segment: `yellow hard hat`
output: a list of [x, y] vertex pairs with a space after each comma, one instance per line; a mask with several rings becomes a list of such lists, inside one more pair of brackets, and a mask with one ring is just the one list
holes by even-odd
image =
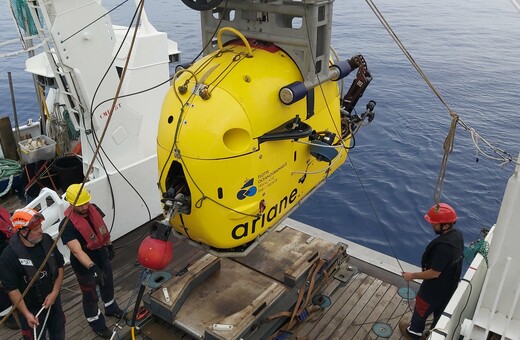
[[88, 191], [84, 188], [82, 189], [80, 193], [81, 184], [71, 184], [67, 189], [65, 199], [72, 205], [73, 205], [75, 201], [77, 196], [79, 195], [79, 196], [76, 202], [75, 206], [80, 206], [85, 204], [89, 202], [91, 198], [91, 197]]

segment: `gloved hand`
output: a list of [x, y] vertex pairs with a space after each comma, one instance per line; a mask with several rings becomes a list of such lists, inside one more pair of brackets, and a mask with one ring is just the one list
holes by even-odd
[[90, 274], [91, 274], [98, 285], [102, 286], [104, 285], [105, 277], [105, 276], [101, 269], [95, 264], [93, 264], [88, 270]]
[[109, 260], [111, 261], [115, 256], [115, 252], [114, 248], [112, 244], [108, 244], [110, 245], [107, 245]]

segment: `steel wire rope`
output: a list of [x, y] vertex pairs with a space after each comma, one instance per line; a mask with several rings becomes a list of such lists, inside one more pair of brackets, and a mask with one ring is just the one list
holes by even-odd
[[[364, 194], [367, 199], [371, 209], [384, 236], [387, 242], [393, 256], [401, 270], [403, 272], [405, 271], [400, 261], [397, 256], [396, 252], [392, 244], [388, 235], [385, 230], [376, 210], [360, 177], [356, 167], [350, 155], [347, 156], [351, 164], [355, 174], [360, 184]], [[409, 299], [408, 301], [408, 309], [412, 310]], [[407, 289], [410, 290], [409, 282], [407, 282]], [[405, 311], [401, 316], [405, 314]]]
[[[211, 43], [213, 39], [216, 35], [219, 30], [223, 20], [224, 16], [225, 15], [222, 15], [215, 29], [212, 34], [211, 38], [207, 41], [199, 52], [185, 68], [186, 69], [192, 65], [193, 65], [196, 60], [201, 56]], [[193, 73], [196, 74], [202, 69], [206, 67], [207, 64], [213, 60], [213, 58], [216, 58], [218, 56], [213, 56], [215, 57], [210, 58], [200, 65]], [[222, 12], [225, 13], [227, 9], [228, 1], [229, 0], [225, 0], [225, 4]], [[187, 80], [191, 80], [191, 78]]]
[[[154, 89], [161, 86], [175, 79], [174, 79], [175, 75], [158, 84], [140, 91], [135, 92], [120, 96], [119, 98], [123, 98], [141, 94]], [[211, 41], [210, 39], [196, 57], [191, 61], [189, 65], [192, 65], [195, 61], [203, 52], [207, 47]], [[114, 99], [115, 98], [109, 98], [99, 103], [92, 111], [94, 113], [99, 107], [101, 105]], [[210, 62], [213, 59], [209, 59], [209, 60], [202, 64], [195, 72], [189, 71], [194, 75], [202, 68], [204, 68], [206, 64]], [[216, 32], [221, 24], [223, 18], [221, 18], [213, 34], [215, 37]], [[186, 67], [183, 71], [188, 71]], [[179, 100], [181, 99], [177, 96]], [[226, 5], [227, 7], [227, 0]], [[128, 35], [128, 30], [127, 33]], [[181, 103], [182, 105], [182, 100]]]
[[[177, 157], [184, 167], [187, 174], [197, 189], [203, 196], [195, 203], [195, 207], [199, 208], [202, 206], [202, 202], [206, 199], [208, 199], [214, 203], [224, 208], [234, 212], [246, 216], [259, 218], [262, 214], [248, 214], [234, 209], [225, 205], [206, 195], [194, 179], [191, 174], [183, 158], [184, 157], [177, 148], [178, 152], [178, 156]], [[175, 153], [175, 147], [181, 128], [181, 124], [183, 117], [184, 113], [184, 109], [188, 104], [189, 101], [194, 99], [194, 95], [193, 92], [184, 104], [181, 100], [181, 107], [179, 117], [176, 128], [171, 149], [168, 158], [161, 170], [160, 180], [162, 177], [165, 169], [169, 159], [171, 155]], [[222, 17], [215, 31], [214, 30], [213, 36], [215, 35], [222, 20]], [[196, 77], [195, 73], [191, 72], [193, 76]], [[198, 67], [198, 71], [200, 71], [202, 67]], [[179, 71], [185, 71], [184, 69]], [[176, 91], [175, 87], [173, 90]], [[177, 98], [180, 99], [176, 94]], [[226, 5], [227, 7], [227, 0]], [[160, 182], [159, 185], [160, 188]]]
[[[146, 208], [148, 213], [149, 220], [151, 220], [151, 213], [148, 204], [137, 190], [120, 171], [116, 165], [112, 161], [110, 157], [101, 145], [101, 142], [98, 138], [95, 129], [93, 128], [94, 124], [93, 118], [95, 110], [92, 110], [90, 116], [90, 125], [92, 133], [92, 138], [95, 145], [100, 147], [107, 160], [114, 168], [123, 179], [133, 190], [141, 200]], [[90, 105], [90, 109], [94, 105], [95, 97], [97, 96], [99, 89], [109, 72], [121, 50], [123, 45], [129, 34], [132, 25], [136, 19], [141, 1], [136, 8], [122, 41], [110, 63], [95, 90]], [[100, 154], [98, 159], [106, 175], [107, 181], [109, 185], [111, 197], [113, 214], [110, 229], [111, 233], [115, 225], [116, 211], [116, 203], [112, 183], [103, 159]], [[91, 143], [91, 141], [86, 137], [89, 146], [93, 152], [95, 148]], [[83, 126], [86, 127], [85, 115], [82, 115]], [[138, 26], [135, 27], [134, 36], [137, 34]], [[136, 241], [135, 240], [129, 243], [130, 244]], [[95, 108], [97, 109], [101, 103]], [[94, 161], [96, 158], [92, 157]], [[110, 99], [114, 101], [114, 98]]]
[[[242, 215], [247, 216], [254, 217], [258, 217], [262, 215], [258, 215], [249, 214], [241, 212], [222, 204], [210, 197], [206, 195], [200, 187], [192, 176], [181, 154], [178, 148], [178, 155], [176, 156], [182, 164], [187, 174], [192, 181], [194, 185], [197, 189], [203, 196], [195, 203], [195, 207], [200, 208], [204, 199], [208, 199], [218, 205], [224, 208]], [[175, 153], [174, 149], [177, 142], [178, 135], [180, 132], [180, 127], [182, 120], [182, 116], [184, 111], [184, 107], [187, 106], [189, 100], [191, 100], [194, 98], [194, 94], [192, 94], [181, 108], [181, 112], [178, 119], [175, 134], [173, 140], [172, 147], [169, 154], [168, 159]], [[161, 172], [161, 178], [166, 166], [166, 161]]]
[[[184, 166], [188, 175], [196, 187], [203, 196], [196, 202], [195, 207], [200, 208], [204, 199], [208, 199], [211, 201], [224, 208], [243, 215], [253, 217], [258, 217], [262, 215], [257, 215], [247, 214], [236, 210], [220, 203], [205, 194], [202, 190], [197, 184], [193, 178], [187, 167], [180, 154], [179, 155], [179, 159]], [[324, 102], [328, 111], [335, 128], [338, 133], [338, 128], [333, 119], [331, 111], [326, 100], [322, 86], [320, 82], [320, 89], [324, 98]], [[320, 171], [316, 173], [318, 173], [329, 170], [332, 165], [328, 165], [330, 166], [325, 169]], [[235, 62], [235, 66], [232, 68], [236, 67], [237, 63], [246, 58], [242, 58], [237, 61], [233, 60]], [[217, 78], [224, 74], [225, 69]], [[312, 59], [314, 63], [315, 60], [311, 52]], [[224, 79], [220, 79], [217, 83], [217, 86], [220, 82]], [[310, 36], [308, 29], [307, 30], [307, 35]], [[344, 144], [340, 137], [340, 141], [344, 146]], [[241, 56], [240, 52], [237, 56]], [[216, 80], [210, 84], [211, 86]], [[233, 70], [231, 69], [227, 74]], [[176, 138], [173, 142], [175, 143]], [[228, 65], [226, 69], [230, 66]], [[180, 119], [178, 123], [179, 125]], [[318, 75], [317, 76], [319, 81]], [[225, 76], [222, 77], [225, 78]], [[338, 134], [341, 135], [341, 133]]]
[[[319, 76], [319, 73], [315, 71], [315, 75], [318, 81], [320, 91], [322, 95], [324, 103], [328, 113], [337, 135], [340, 143], [346, 149], [347, 149], [346, 145], [341, 137], [342, 136], [341, 129], [337, 126], [326, 98], [322, 83]], [[310, 55], [313, 65], [316, 65], [316, 61], [315, 59], [314, 52], [310, 43], [312, 41], [309, 29], [309, 25], [306, 25], [306, 32], [309, 43], [309, 47]], [[305, 21], [309, 21], [307, 19], [308, 11], [304, 11]], [[327, 68], [331, 60], [327, 60]], [[340, 96], [344, 95], [340, 92]], [[337, 53], [334, 50], [333, 54]]]
[[[453, 120], [457, 116], [457, 123], [463, 127], [467, 131], [471, 134], [473, 129], [468, 126], [462, 119], [458, 118], [458, 115], [453, 111], [433, 84], [429, 79], [425, 73], [407, 50], [403, 43], [400, 40], [382, 14], [372, 0], [365, 0], [373, 12], [407, 58], [428, 86], [446, 108]], [[494, 146], [479, 135], [475, 135], [484, 142], [502, 161], [501, 167], [506, 163], [511, 163], [519, 164], [518, 159], [514, 158], [511, 154], [499, 148]], [[475, 147], [477, 146], [474, 141]]]
[[208, 199], [214, 203], [224, 208], [244, 216], [254, 217], [258, 218], [262, 216], [262, 213], [256, 214], [250, 214], [242, 212], [227, 206], [206, 195], [199, 186], [192, 176], [187, 167], [182, 157], [179, 157], [179, 159], [182, 163], [188, 175], [192, 181], [195, 186], [203, 196], [195, 203], [195, 207], [199, 208], [202, 207], [202, 204], [205, 199]]
[[[118, 98], [124, 98], [128, 97], [133, 96], [147, 92], [157, 88], [173, 80], [174, 76], [170, 77], [166, 80], [158, 84], [142, 90], [135, 92], [123, 95], [122, 95]], [[203, 48], [195, 58], [191, 61], [189, 65], [193, 64], [196, 59], [201, 55], [204, 49], [208, 46], [211, 41], [210, 39]], [[93, 112], [97, 111], [100, 105], [101, 105], [114, 99], [115, 98], [109, 98], [99, 103], [92, 111]], [[195, 75], [197, 73], [199, 69], [205, 67], [205, 64], [212, 60], [213, 59], [209, 59], [209, 60], [202, 64], [198, 69], [194, 71]], [[217, 30], [220, 25], [222, 18], [217, 26]], [[215, 32], [214, 31], [213, 36], [217, 33]], [[187, 68], [184, 69], [187, 70]], [[227, 5], [227, 0], [226, 3]]]
[[[1, 326], [7, 319], [17, 308], [19, 304], [24, 298], [39, 277], [39, 274], [47, 263], [63, 233], [69, 220], [72, 210], [65, 217], [60, 228], [57, 236], [39, 268], [36, 270], [36, 274], [31, 279], [26, 288], [21, 294], [20, 299], [14, 303], [11, 309], [0, 322]], [[110, 110], [107, 121], [100, 139], [102, 141], [108, 128], [119, 94], [121, 90], [126, 71], [132, 51], [142, 11], [144, 6], [139, 6], [139, 13], [134, 34], [125, 63], [111, 109]], [[81, 184], [77, 195], [72, 203], [74, 207], [80, 196], [80, 194], [84, 187], [86, 180], [86, 176]], [[96, 157], [99, 152], [100, 146], [98, 146], [95, 151], [91, 162], [87, 171], [87, 175], [92, 170], [95, 157]], [[141, 0], [140, 4], [144, 5], [144, 0]]]
[[[216, 87], [232, 72], [234, 68], [238, 66], [239, 63], [247, 58], [248, 58], [246, 53], [240, 52], [241, 53], [236, 53], [236, 55], [233, 59], [221, 72], [212, 82], [207, 85], [209, 86], [213, 85], [213, 89], [209, 92], [211, 94]], [[226, 51], [223, 52], [232, 52], [234, 51], [230, 49]], [[236, 57], [238, 57], [238, 60], [235, 60]], [[253, 50], [256, 51], [256, 49]]]
[[340, 153], [345, 151], [345, 148], [341, 147], [340, 151], [339, 151], [337, 156], [332, 160], [327, 163], [329, 163], [327, 167], [314, 171], [292, 171], [291, 174], [319, 174], [324, 172], [328, 172], [332, 167], [333, 165], [339, 161], [339, 159]]
[[[141, 200], [146, 208], [148, 213], [149, 220], [152, 220], [151, 212], [147, 203], [139, 192], [120, 171], [111, 160], [105, 151], [101, 146], [101, 149], [109, 162], [119, 174], [138, 196]], [[171, 81], [173, 77], [167, 78], [167, 80], [146, 89], [132, 93], [120, 96], [119, 98], [123, 98], [143, 93], [157, 88]], [[122, 47], [121, 43], [112, 61], [97, 87], [91, 102], [91, 107], [93, 106], [94, 100], [101, 85], [101, 84], [105, 78], [114, 62]], [[142, 235], [137, 237], [118, 247], [115, 249], [119, 249], [127, 245], [136, 242], [142, 238], [148, 231], [147, 229]], [[92, 110], [91, 121], [91, 125], [93, 125], [93, 120], [92, 118], [94, 113], [99, 107], [101, 105], [114, 99], [114, 97], [101, 102]], [[137, 12], [137, 7], [136, 10], [123, 39], [123, 43], [125, 41], [129, 33], [131, 24], [134, 22]], [[115, 200], [110, 179], [107, 173], [107, 180], [108, 180], [111, 192], [113, 205], [115, 205]], [[103, 160], [100, 158], [101, 166], [106, 170]], [[94, 139], [98, 141], [95, 131], [93, 132]], [[112, 223], [111, 232], [114, 224], [115, 216], [114, 214]], [[93, 147], [88, 139], [87, 140], [92, 150]]]
[[[128, 312], [129, 314], [129, 309], [132, 305], [133, 299], [137, 297], [140, 286], [142, 285], [145, 280], [149, 278], [149, 272], [145, 269], [143, 268], [138, 279], [136, 284], [133, 289], [131, 295], [128, 300], [126, 306], [123, 310], [123, 314], [114, 325], [113, 334], [117, 332], [118, 328], [118, 323], [125, 319], [125, 318]], [[134, 331], [134, 327], [132, 327], [132, 335]]]
[[[325, 106], [335, 130], [338, 137], [338, 140], [343, 149], [348, 150], [349, 148], [345, 144], [341, 137], [342, 135], [341, 131], [336, 124], [324, 92], [323, 85], [320, 79], [318, 72], [314, 73], [318, 81], [320, 91], [322, 95]], [[323, 172], [327, 173], [326, 177], [328, 177], [328, 173], [331, 168], [339, 159], [339, 152], [338, 155], [334, 158], [334, 162], [329, 162], [328, 166], [322, 169], [315, 171], [294, 171], [291, 173], [302, 174], [318, 174]], [[314, 65], [316, 64], [313, 51], [310, 42], [309, 44], [309, 48], [311, 59]], [[306, 31], [309, 42], [312, 41], [308, 25], [306, 25]], [[305, 17], [307, 20], [307, 11], [305, 11]], [[335, 50], [333, 50], [333, 54], [337, 57]], [[329, 61], [326, 62], [329, 63]]]
[[[161, 169], [158, 179], [157, 187], [163, 195], [167, 190], [163, 192], [160, 184], [162, 180], [164, 172], [168, 163], [170, 159], [174, 153], [176, 148], [177, 138], [184, 113], [184, 109], [189, 103], [193, 99], [194, 95], [192, 92], [186, 101], [187, 102], [183, 102], [177, 92], [177, 90], [175, 87], [175, 81], [177, 76], [182, 73], [187, 72], [191, 73], [197, 83], [197, 78], [195, 74], [191, 71], [186, 69], [183, 69], [176, 72], [173, 77], [173, 83], [172, 88], [178, 100], [180, 101], [181, 107], [179, 111], [179, 115], [176, 126], [175, 131], [173, 138], [173, 142], [168, 154], [168, 156]], [[158, 136], [157, 138], [157, 145], [159, 146]]]
[[183, 157], [187, 159], [199, 160], [204, 161], [210, 161], [227, 160], [236, 158], [249, 155], [254, 153], [257, 151], [247, 151], [249, 152], [244, 152], [244, 153], [232, 156], [221, 157], [215, 158], [207, 158], [188, 156], [184, 155]]
[[[211, 43], [213, 39], [217, 33], [223, 20], [224, 16], [222, 15], [211, 37], [205, 44], [198, 54], [192, 60], [189, 65], [191, 65], [203, 54], [206, 49]], [[228, 1], [229, 0], [226, 0], [222, 12], [225, 13], [227, 9]]]
[[513, 5], [518, 12], [520, 13], [520, 1], [518, 0], [510, 0]]
[[[168, 82], [173, 81], [172, 86], [176, 96], [179, 100], [181, 104], [181, 109], [180, 116], [181, 116], [185, 105], [187, 105], [187, 102], [184, 104], [178, 95], [175, 88], [176, 74], [181, 71], [177, 71], [174, 75], [167, 80], [159, 84], [144, 90], [121, 96], [122, 98], [135, 95], [149, 91], [163, 85]], [[204, 51], [209, 45], [216, 34], [223, 20], [223, 15], [219, 21], [212, 35], [212, 38], [208, 40], [196, 57], [192, 59], [189, 65], [191, 65], [201, 56]], [[205, 67], [213, 58], [210, 58], [200, 66], [195, 72], [189, 71], [185, 68], [181, 72], [191, 72], [197, 83], [196, 75], [197, 71]], [[161, 191], [160, 182], [165, 169], [167, 163], [166, 161], [163, 167], [162, 167], [157, 185], [162, 194], [165, 193]], [[167, 160], [169, 160], [173, 152], [173, 149], [175, 145], [175, 138]], [[104, 103], [113, 99], [113, 98], [99, 103], [93, 111], [97, 110], [98, 107]], [[228, 0], [225, 1], [224, 12], [227, 8]], [[192, 97], [193, 96], [189, 96], [188, 100]]]
[[[141, 94], [155, 89], [171, 81], [172, 81], [173, 77], [174, 76], [170, 77], [166, 80], [158, 84], [148, 88], [135, 92], [130, 93], [128, 94], [122, 95], [118, 98], [124, 98]], [[114, 99], [113, 97], [105, 100], [99, 103], [92, 111], [93, 113], [103, 104], [111, 101]]]
[[106, 13], [92, 21], [83, 27], [77, 30], [77, 31], [59, 42], [63, 43], [65, 42], [76, 35], [80, 33], [87, 28], [109, 14], [123, 5], [130, 0], [125, 0], [119, 4]]
[[[95, 151], [88, 169], [87, 174], [89, 174], [93, 167], [94, 162], [101, 148], [101, 144], [105, 136], [112, 118], [119, 95], [123, 83], [134, 46], [140, 22], [142, 14], [144, 8], [144, 4], [145, 0], [141, 0], [138, 5], [136, 10], [138, 11], [134, 32], [130, 45], [128, 53], [126, 57], [125, 63], [121, 73], [120, 79], [113, 102], [108, 115], [107, 121], [103, 130], [101, 136], [99, 140], [99, 144]], [[84, 186], [86, 178], [86, 176], [78, 191], [78, 195], [75, 201], [79, 198], [79, 195]], [[65, 222], [61, 230], [60, 231], [60, 235], [65, 228]], [[134, 327], [132, 327], [132, 334], [134, 330]], [[114, 331], [115, 334], [117, 332], [117, 328]]]
[[[181, 128], [181, 124], [184, 114], [184, 108], [188, 106], [188, 103], [196, 97], [193, 92], [188, 99], [184, 103], [177, 93], [177, 89], [175, 89], [175, 82], [178, 73], [186, 72], [190, 72], [196, 83], [198, 83], [196, 73], [200, 73], [209, 63], [218, 56], [213, 56], [207, 60], [193, 72], [186, 69], [180, 70], [172, 77], [173, 81], [173, 90], [177, 98], [180, 102], [181, 106], [172, 145], [166, 161], [161, 169], [158, 186], [162, 194], [164, 194], [160, 184], [165, 170], [170, 158], [175, 152], [175, 148]], [[197, 189], [203, 196], [195, 203], [195, 207], [200, 208], [204, 200], [207, 199], [224, 208], [242, 215], [252, 217], [259, 218], [261, 214], [254, 215], [241, 212], [222, 204], [205, 194], [192, 176], [187, 166], [179, 149], [177, 149], [178, 155], [176, 156], [185, 168], [187, 174]], [[211, 41], [211, 38], [199, 53], [193, 60], [190, 65], [200, 56]], [[184, 226], [184, 222], [181, 214], [180, 218], [187, 237], [191, 239], [186, 227]], [[220, 27], [223, 18], [222, 16], [213, 34], [213, 38]], [[223, 159], [234, 158], [234, 157], [221, 158]], [[227, 1], [226, 1], [224, 10], [227, 6]], [[187, 81], [192, 79], [190, 77]], [[190, 157], [185, 157], [190, 159]]]

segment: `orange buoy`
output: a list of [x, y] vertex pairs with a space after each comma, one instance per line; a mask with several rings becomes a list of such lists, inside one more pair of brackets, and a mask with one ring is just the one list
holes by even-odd
[[161, 270], [165, 268], [171, 261], [173, 257], [173, 244], [170, 242], [161, 240], [148, 236], [142, 241], [138, 251], [138, 260], [140, 264], [147, 268], [155, 270]]

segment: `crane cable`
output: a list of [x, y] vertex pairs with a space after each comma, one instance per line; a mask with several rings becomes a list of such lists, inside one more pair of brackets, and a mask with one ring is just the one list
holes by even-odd
[[[440, 198], [440, 192], [443, 184], [438, 182], [443, 180], [447, 162], [448, 155], [453, 149], [453, 143], [454, 131], [458, 122], [464, 129], [470, 133], [472, 141], [477, 151], [476, 159], [478, 162], [478, 155], [479, 153], [488, 158], [501, 161], [500, 166], [510, 163], [518, 164], [518, 160], [514, 158], [511, 154], [493, 145], [487, 141], [472, 128], [459, 118], [456, 112], [451, 109], [440, 93], [429, 79], [425, 73], [414, 59], [400, 40], [372, 0], [365, 0], [378, 19], [419, 74], [436, 96], [447, 109], [452, 119], [452, 124], [444, 145], [445, 152], [442, 163], [441, 170], [435, 191], [434, 198], [438, 204], [437, 198]], [[478, 146], [478, 140], [483, 141], [492, 151], [494, 155], [489, 155]]]
[[[138, 19], [135, 26], [136, 28], [133, 35], [126, 60], [121, 75], [120, 79], [113, 101], [112, 105], [109, 111], [108, 118], [100, 138], [100, 142], [93, 155], [92, 160], [88, 167], [87, 174], [92, 171], [94, 161], [99, 153], [100, 148], [111, 120], [123, 83], [130, 58], [134, 45], [136, 36], [140, 21], [141, 15], [145, 0], [141, 0], [139, 3], [140, 8], [139, 9]], [[63, 233], [66, 225], [70, 218], [70, 212], [65, 218], [63, 224], [59, 230], [58, 234], [50, 249], [39, 268], [37, 269], [36, 273], [40, 273], [48, 261]], [[19, 304], [24, 298], [39, 277], [39, 275], [34, 275], [21, 295], [20, 299], [14, 303], [11, 309], [0, 321], [0, 327], [11, 314], [17, 309]], [[87, 177], [86, 175], [85, 178], [81, 184], [77, 195], [72, 204], [74, 207], [79, 198], [79, 194], [83, 190]]]

